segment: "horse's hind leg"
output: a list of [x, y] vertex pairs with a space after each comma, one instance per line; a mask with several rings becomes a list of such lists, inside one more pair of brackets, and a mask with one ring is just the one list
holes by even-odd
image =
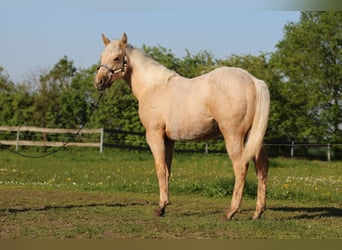
[[266, 192], [267, 178], [269, 165], [268, 158], [263, 147], [262, 147], [260, 151], [256, 156], [254, 160], [254, 163], [258, 180], [258, 189], [257, 198], [256, 209], [254, 214], [252, 218], [255, 219], [259, 219], [261, 215], [266, 209]]
[[171, 167], [172, 157], [173, 151], [174, 141], [169, 140], [164, 138], [164, 133], [161, 131], [147, 131], [146, 138], [152, 152], [154, 158], [156, 171], [158, 180], [160, 195], [159, 205], [155, 212], [157, 216], [164, 216], [166, 206], [169, 204], [169, 179], [171, 172]]
[[248, 163], [244, 164], [242, 164], [236, 161], [232, 161], [234, 170], [235, 180], [234, 189], [231, 202], [230, 207], [227, 213], [226, 214], [226, 219], [231, 220], [234, 215], [238, 212], [240, 211], [241, 201], [242, 201], [243, 191], [247, 174], [248, 168]]
[[229, 210], [226, 214], [226, 217], [229, 221], [240, 209], [244, 187], [248, 169], [248, 163], [242, 163], [240, 159], [243, 151], [243, 140], [237, 137], [235, 138], [228, 138], [230, 139], [225, 138], [227, 150], [230, 158], [232, 162], [234, 171], [235, 179], [234, 189], [230, 206]]

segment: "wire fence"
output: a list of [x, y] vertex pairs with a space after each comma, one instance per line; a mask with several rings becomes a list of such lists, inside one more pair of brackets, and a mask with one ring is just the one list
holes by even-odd
[[[274, 157], [301, 158], [323, 160], [327, 161], [336, 160], [342, 160], [342, 144], [334, 143], [300, 143], [293, 141], [288, 142], [283, 142], [279, 143], [275, 142], [266, 142], [265, 145], [266, 150], [269, 156]], [[105, 129], [104, 142], [104, 147], [122, 148], [132, 150], [149, 150], [145, 137], [145, 132], [133, 132], [118, 130], [113, 130]], [[223, 137], [217, 139], [199, 142], [182, 142], [177, 141], [175, 144], [175, 151], [182, 153], [192, 153], [215, 154], [227, 154]]]

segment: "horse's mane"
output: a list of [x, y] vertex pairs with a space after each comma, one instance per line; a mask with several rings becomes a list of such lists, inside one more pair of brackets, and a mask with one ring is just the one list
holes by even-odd
[[179, 75], [176, 72], [167, 68], [149, 56], [143, 51], [140, 49], [136, 48], [129, 44], [127, 44], [126, 51], [132, 64], [136, 65], [140, 65], [140, 67], [138, 67], [143, 69], [143, 77], [145, 81], [145, 83], [156, 85], [157, 84], [161, 84], [166, 83], [172, 76]]

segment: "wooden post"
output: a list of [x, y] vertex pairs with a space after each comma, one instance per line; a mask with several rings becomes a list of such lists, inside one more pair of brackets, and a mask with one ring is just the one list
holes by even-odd
[[16, 151], [20, 150], [19, 149], [19, 142], [20, 132], [20, 128], [19, 126], [17, 130], [16, 141]]
[[104, 128], [101, 128], [100, 137], [100, 153], [104, 152], [103, 151], [103, 144], [104, 132]]
[[208, 152], [208, 142], [206, 142], [205, 145], [205, 153], [207, 156]]
[[330, 148], [330, 143], [328, 143], [327, 152], [327, 159], [329, 163], [331, 159]]
[[294, 141], [292, 141], [291, 152], [291, 158], [293, 158], [294, 154]]

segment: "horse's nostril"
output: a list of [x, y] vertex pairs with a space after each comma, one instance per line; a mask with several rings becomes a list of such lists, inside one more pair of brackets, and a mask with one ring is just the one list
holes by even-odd
[[99, 83], [100, 87], [101, 86], [105, 84], [105, 82], [104, 78], [101, 78], [98, 83]]
[[104, 84], [104, 80], [102, 79], [96, 79], [95, 82], [95, 86], [97, 89], [101, 89], [102, 88]]

